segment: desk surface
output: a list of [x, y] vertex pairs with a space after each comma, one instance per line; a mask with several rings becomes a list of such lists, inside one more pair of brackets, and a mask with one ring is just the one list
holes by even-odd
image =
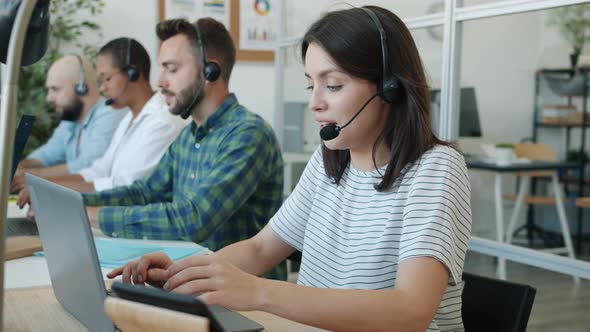
[[[88, 331], [84, 326], [67, 312], [63, 308], [56, 299], [52, 290], [50, 287], [42, 287], [38, 288], [30, 288], [6, 291], [4, 297], [4, 331]], [[287, 332], [294, 331], [308, 332], [317, 331], [325, 331], [320, 329], [296, 323], [268, 313], [256, 311], [257, 312], [242, 312], [242, 314], [258, 322], [264, 326], [266, 331], [283, 331]]]
[[[51, 282], [45, 257], [32, 256], [6, 261], [5, 264], [4, 289], [50, 286]], [[121, 241], [135, 243], [153, 244], [170, 247], [201, 247], [193, 242], [177, 241], [134, 240], [132, 239], [120, 239]], [[106, 275], [113, 269], [101, 267], [103, 276], [106, 281]]]
[[[63, 309], [54, 296], [49, 275], [46, 261], [44, 257], [26, 257], [5, 262], [4, 313], [4, 331], [88, 331], [84, 326]], [[319, 329], [296, 323], [265, 312], [244, 312], [243, 314], [265, 326], [265, 331], [325, 331]], [[157, 243], [168, 246], [191, 247], [199, 247], [195, 243], [179, 241], [155, 241], [133, 240], [121, 240], [123, 241], [151, 243]], [[103, 277], [112, 269], [102, 268]]]
[[546, 162], [535, 161], [515, 163], [505, 166], [500, 166], [493, 162], [474, 159], [466, 159], [467, 168], [482, 170], [487, 170], [497, 172], [511, 172], [534, 171], [540, 171], [564, 169], [576, 169], [582, 167], [578, 164], [564, 161]]

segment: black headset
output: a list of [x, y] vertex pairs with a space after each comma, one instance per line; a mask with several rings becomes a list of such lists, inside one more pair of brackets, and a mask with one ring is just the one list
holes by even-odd
[[74, 88], [76, 95], [81, 96], [85, 96], [88, 92], [88, 87], [86, 83], [85, 82], [85, 74], [84, 67], [82, 59], [80, 55], [76, 54], [75, 57], [77, 58], [79, 65], [79, 81], [74, 87]]
[[200, 30], [198, 27], [198, 22], [195, 22], [195, 24], [190, 24], [191, 28], [192, 27], [197, 38], [197, 42], [201, 52], [201, 57], [203, 64], [203, 73], [206, 80], [212, 82], [216, 81], [219, 77], [221, 73], [220, 67], [217, 63], [213, 62], [208, 62], [206, 59], [206, 54], [205, 49]]
[[379, 96], [386, 102], [391, 103], [397, 98], [399, 87], [399, 83], [397, 77], [390, 70], [388, 60], [388, 53], [385, 30], [376, 14], [370, 8], [360, 8], [368, 14], [375, 24], [379, 32], [382, 57], [381, 66], [382, 64], [382, 76], [378, 83]]
[[131, 65], [131, 49], [132, 39], [130, 38], [126, 38], [127, 40], [126, 62], [123, 69], [126, 73], [128, 77], [129, 81], [134, 82], [138, 80], [140, 75], [137, 69]]

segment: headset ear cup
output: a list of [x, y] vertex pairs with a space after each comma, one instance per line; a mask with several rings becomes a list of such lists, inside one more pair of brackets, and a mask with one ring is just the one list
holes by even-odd
[[75, 91], [76, 95], [81, 96], [85, 96], [88, 92], [88, 87], [84, 82], [80, 82], [80, 83], [75, 85]]
[[203, 70], [205, 79], [211, 82], [216, 81], [219, 77], [221, 73], [221, 72], [220, 68], [218, 64], [214, 62], [207, 62], [205, 65]]
[[139, 72], [133, 67], [128, 67], [126, 70], [129, 81], [134, 82], [138, 80], [139, 78]]
[[385, 78], [382, 85], [380, 95], [381, 98], [388, 103], [392, 104], [394, 100], [396, 100], [399, 88], [399, 83], [396, 77], [392, 75], [392, 76]]

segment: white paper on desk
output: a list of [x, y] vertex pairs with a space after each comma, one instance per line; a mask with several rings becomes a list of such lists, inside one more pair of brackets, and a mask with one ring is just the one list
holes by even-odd
[[482, 143], [480, 146], [480, 147], [484, 154], [486, 158], [486, 159], [495, 160], [495, 151], [496, 149], [494, 144], [486, 143]]
[[[480, 146], [481, 150], [483, 151], [485, 156], [483, 159], [485, 161], [492, 162], [496, 162], [496, 148], [494, 144], [484, 143], [483, 142]], [[520, 157], [520, 158], [513, 155], [511, 163], [522, 164], [531, 163], [530, 159]]]
[[[169, 247], [150, 244], [144, 244], [136, 242], [131, 243], [119, 240], [99, 238], [95, 238], [95, 243], [101, 267], [106, 268], [113, 268], [121, 266], [132, 260], [138, 259], [145, 254], [155, 252], [163, 252], [167, 255], [174, 261], [190, 256], [204, 249], [205, 248], [187, 247]], [[38, 252], [34, 255], [41, 256], [45, 256], [44, 252]]]

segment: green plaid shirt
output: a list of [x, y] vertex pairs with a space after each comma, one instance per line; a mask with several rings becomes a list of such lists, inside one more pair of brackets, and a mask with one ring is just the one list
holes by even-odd
[[213, 114], [199, 127], [193, 122], [185, 128], [171, 145], [151, 175], [136, 181], [132, 185], [95, 193], [84, 193], [85, 203], [90, 206], [104, 206], [99, 213], [100, 227], [104, 233], [111, 236], [168, 240], [189, 240], [215, 251], [229, 244], [252, 237], [267, 223], [282, 204], [283, 161], [277, 140], [271, 127], [259, 116], [249, 111], [239, 104], [232, 93]]

